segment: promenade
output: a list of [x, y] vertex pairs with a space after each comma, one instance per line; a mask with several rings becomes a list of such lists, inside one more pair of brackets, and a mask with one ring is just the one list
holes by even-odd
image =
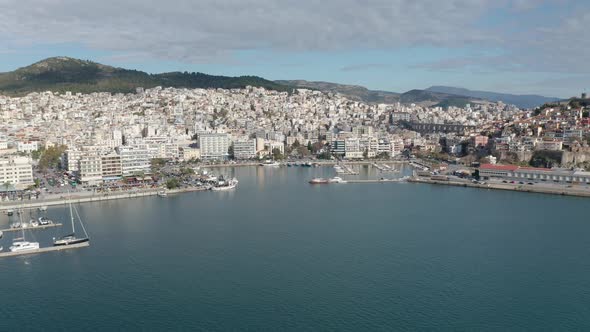
[[525, 185], [506, 183], [488, 183], [484, 184], [465, 181], [447, 180], [436, 180], [428, 178], [412, 177], [406, 181], [413, 183], [419, 183], [456, 186], [485, 189], [506, 190], [520, 192], [537, 193], [557, 195], [561, 195], [583, 197], [590, 197], [590, 190], [583, 188], [577, 188], [573, 186], [570, 188], [550, 187], [536, 184], [537, 185]]
[[[73, 193], [70, 195], [64, 195], [60, 196], [56, 195], [52, 195], [51, 197], [34, 200], [28, 200], [0, 202], [0, 212], [4, 212], [8, 210], [21, 209], [35, 209], [44, 206], [55, 206], [67, 204], [71, 201], [73, 204], [80, 203], [94, 202], [121, 199], [127, 199], [151, 196], [156, 196], [161, 189], [153, 189], [133, 190], [122, 192], [97, 193], [85, 192]], [[169, 190], [166, 191], [168, 195], [188, 192], [203, 191], [208, 189], [201, 187], [193, 187], [191, 188], [185, 188]]]

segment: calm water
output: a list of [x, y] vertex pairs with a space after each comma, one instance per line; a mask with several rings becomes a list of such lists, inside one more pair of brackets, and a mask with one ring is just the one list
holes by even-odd
[[[590, 329], [590, 224], [588, 199], [412, 184], [351, 184], [311, 186], [305, 182], [315, 175], [334, 175], [332, 168], [285, 168], [277, 169], [245, 168], [233, 170], [241, 182], [236, 192], [207, 192], [80, 205], [79, 209], [93, 240], [90, 248], [0, 260], [0, 330], [346, 330], [350, 331], [407, 329], [500, 330]], [[43, 243], [63, 231], [53, 229], [32, 234]], [[48, 210], [49, 217], [64, 219], [66, 209], [59, 207]], [[0, 243], [6, 248], [11, 244], [7, 233]], [[8, 223], [7, 216], [0, 216], [0, 226]]]

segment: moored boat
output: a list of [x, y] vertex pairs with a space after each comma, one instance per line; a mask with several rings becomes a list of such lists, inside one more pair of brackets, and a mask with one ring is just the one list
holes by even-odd
[[311, 184], [328, 184], [329, 182], [329, 180], [324, 178], [315, 178], [311, 180], [308, 182]]

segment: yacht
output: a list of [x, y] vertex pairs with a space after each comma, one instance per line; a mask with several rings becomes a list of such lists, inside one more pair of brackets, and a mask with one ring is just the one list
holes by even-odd
[[[26, 241], [25, 236], [25, 232], [24, 227], [25, 229], [25, 223], [20, 222], [22, 231], [22, 238], [14, 238], [13, 241], [12, 246], [8, 247], [11, 252], [19, 252], [30, 251], [39, 249], [39, 243], [37, 242], [32, 242]], [[20, 213], [19, 216], [20, 218]]]
[[26, 251], [35, 250], [39, 249], [39, 243], [37, 242], [19, 241], [15, 241], [8, 249], [12, 252], [21, 252]]
[[[54, 246], [63, 246], [81, 243], [89, 242], [89, 238], [87, 234], [81, 219], [76, 209], [72, 207], [71, 201], [70, 199], [69, 205], [72, 233], [64, 236], [58, 239], [53, 239]], [[77, 216], [81, 226], [84, 233], [84, 237], [77, 237], [76, 234], [73, 211], [75, 211], [76, 215]]]
[[52, 220], [49, 219], [45, 217], [39, 217], [38, 220], [39, 225], [43, 225], [44, 226], [49, 225], [53, 223]]
[[322, 178], [315, 178], [308, 182], [311, 184], [325, 184], [329, 183], [329, 180]]

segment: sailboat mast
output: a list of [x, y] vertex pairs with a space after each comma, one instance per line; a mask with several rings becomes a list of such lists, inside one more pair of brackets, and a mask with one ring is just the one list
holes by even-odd
[[75, 231], [74, 218], [72, 210], [71, 196], [70, 194], [69, 207], [71, 219], [72, 230], [72, 234], [73, 232], [75, 235]]

